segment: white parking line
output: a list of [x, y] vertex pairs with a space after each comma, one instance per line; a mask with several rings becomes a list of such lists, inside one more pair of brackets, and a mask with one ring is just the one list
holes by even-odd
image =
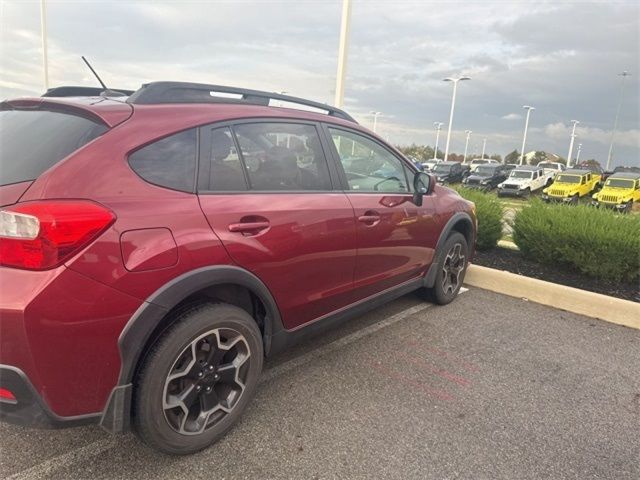
[[[371, 325], [334, 341], [324, 346], [276, 366], [265, 371], [260, 379], [260, 383], [268, 382], [281, 375], [334, 351], [399, 322], [415, 314], [433, 307], [431, 303], [422, 303], [402, 311], [384, 320]], [[79, 448], [49, 459], [43, 462], [6, 478], [6, 480], [37, 480], [45, 477], [56, 471], [87, 460], [92, 457], [99, 455], [105, 451], [116, 446], [119, 442], [112, 438], [97, 441]], [[467, 288], [461, 287], [460, 294], [466, 292]]]
[[45, 478], [54, 472], [98, 455], [111, 448], [115, 447], [117, 443], [115, 439], [111, 438], [109, 439], [99, 440], [82, 447], [48, 459], [41, 463], [20, 472], [14, 474], [6, 478], [6, 480], [36, 480]]

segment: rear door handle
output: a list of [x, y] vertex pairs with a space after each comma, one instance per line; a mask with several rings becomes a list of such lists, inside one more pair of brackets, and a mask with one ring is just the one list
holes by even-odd
[[228, 225], [228, 230], [231, 232], [238, 232], [242, 233], [246, 235], [255, 235], [261, 231], [268, 229], [270, 225], [268, 221], [258, 221], [254, 222], [245, 222], [233, 223]]

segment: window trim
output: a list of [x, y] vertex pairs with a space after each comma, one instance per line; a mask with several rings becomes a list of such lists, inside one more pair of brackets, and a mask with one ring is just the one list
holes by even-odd
[[[341, 192], [339, 175], [332, 160], [332, 153], [329, 149], [320, 122], [293, 118], [275, 117], [254, 117], [238, 119], [228, 120], [206, 124], [198, 127], [202, 133], [200, 147], [199, 163], [205, 164], [208, 160], [206, 154], [207, 148], [206, 139], [210, 139], [211, 131], [219, 128], [230, 127], [242, 166], [246, 169], [245, 160], [239, 145], [234, 127], [238, 125], [265, 123], [275, 123], [305, 125], [314, 127], [318, 136], [325, 159], [329, 175], [330, 189], [326, 190], [252, 190], [250, 180], [245, 173], [245, 180], [248, 190], [241, 190], [217, 191], [208, 189], [208, 176], [203, 173], [199, 173], [196, 194], [209, 195], [217, 195], [262, 194], [278, 195], [289, 194], [323, 194]], [[209, 175], [209, 168], [204, 168], [205, 172]]]
[[[407, 168], [414, 176], [418, 171], [416, 166], [395, 151], [392, 147], [365, 132], [332, 123], [322, 122], [323, 132], [326, 137], [326, 141], [330, 144], [331, 153], [342, 185], [342, 190], [345, 194], [394, 195], [412, 195], [412, 187], [413, 179], [407, 178]], [[407, 192], [392, 192], [374, 191], [352, 190], [349, 187], [348, 180], [338, 151], [333, 142], [330, 130], [332, 129], [344, 131], [359, 136], [363, 137], [375, 143], [385, 150], [392, 156], [398, 159], [404, 167], [408, 167], [403, 169], [408, 188]]]

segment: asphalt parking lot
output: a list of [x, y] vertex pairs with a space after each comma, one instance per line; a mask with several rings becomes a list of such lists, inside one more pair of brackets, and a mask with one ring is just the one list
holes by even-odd
[[332, 478], [537, 479], [541, 478], [640, 479], [640, 332], [473, 288], [447, 307], [427, 305], [411, 294], [268, 362], [259, 393], [240, 424], [221, 442], [196, 456], [175, 458], [156, 454], [138, 443], [133, 435], [111, 437], [95, 426], [58, 431], [36, 431], [0, 424], [0, 477], [16, 479], [38, 478], [129, 479], [210, 478], [225, 479], [248, 478], [327, 479]]

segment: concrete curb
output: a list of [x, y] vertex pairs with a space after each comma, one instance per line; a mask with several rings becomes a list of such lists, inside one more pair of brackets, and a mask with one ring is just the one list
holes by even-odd
[[620, 299], [575, 288], [544, 281], [508, 272], [475, 265], [470, 265], [466, 273], [465, 284], [472, 286], [519, 298], [525, 298], [533, 302], [640, 330], [640, 303]]

